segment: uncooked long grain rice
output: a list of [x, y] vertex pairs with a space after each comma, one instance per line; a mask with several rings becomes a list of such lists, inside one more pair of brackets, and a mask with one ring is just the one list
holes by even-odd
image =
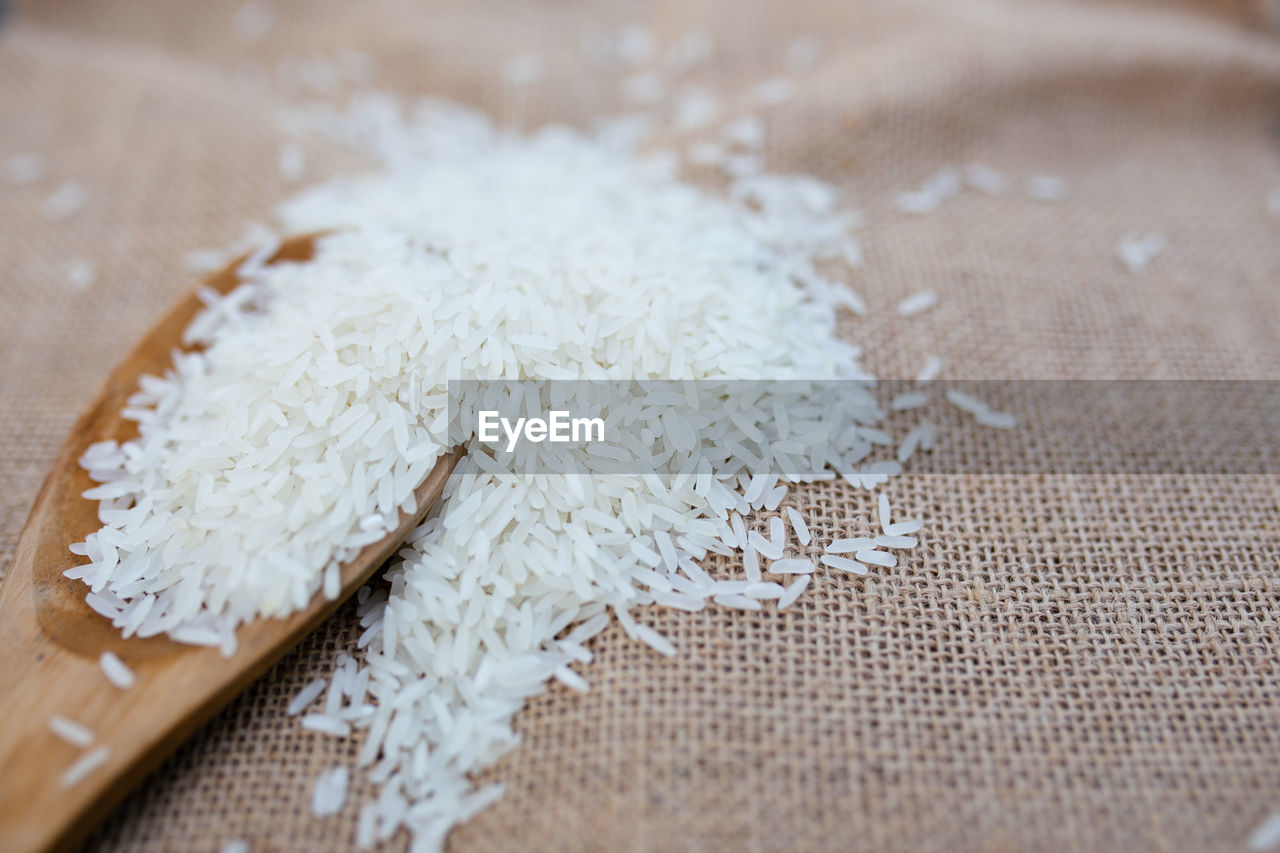
[[897, 462], [904, 464], [909, 461], [918, 449], [927, 451], [932, 449], [934, 428], [931, 422], [926, 420], [911, 430], [905, 435], [896, 452]]
[[948, 389], [946, 393], [947, 400], [955, 406], [972, 415], [977, 423], [994, 428], [1009, 429], [1016, 426], [1017, 420], [1015, 416], [1009, 413], [999, 412], [991, 409], [987, 403], [973, 395], [958, 389]]
[[286, 710], [287, 716], [295, 716], [299, 714], [317, 698], [324, 691], [327, 681], [322, 678], [317, 678], [305, 685], [290, 702]]
[[750, 543], [747, 543], [743, 549], [743, 558], [744, 573], [748, 581], [754, 582], [761, 580], [761, 571], [759, 563], [759, 558], [755, 549]]
[[1121, 262], [1130, 273], [1140, 273], [1146, 269], [1154, 258], [1166, 247], [1167, 241], [1163, 235], [1154, 232], [1141, 236], [1126, 236], [1117, 244], [1116, 252]]
[[129, 689], [136, 683], [136, 675], [114, 652], [106, 651], [100, 655], [99, 662], [100, 668], [108, 680], [116, 687], [122, 689]]
[[317, 817], [328, 817], [340, 812], [346, 800], [350, 772], [346, 766], [338, 766], [321, 774], [314, 782], [311, 807], [312, 814]]
[[1271, 815], [1255, 828], [1248, 838], [1247, 843], [1250, 850], [1256, 853], [1264, 853], [1268, 851], [1273, 851], [1280, 847], [1280, 811]]
[[937, 355], [930, 355], [926, 359], [919, 372], [916, 377], [916, 382], [921, 383], [929, 382], [937, 378], [942, 369], [942, 361]]
[[885, 532], [888, 536], [907, 536], [915, 533], [922, 529], [924, 522], [917, 520], [907, 520], [889, 525]]
[[929, 394], [925, 392], [916, 391], [912, 392], [906, 392], [896, 395], [890, 402], [890, 408], [894, 411], [902, 411], [920, 407], [926, 405], [929, 401]]
[[829, 554], [825, 554], [820, 557], [820, 561], [827, 566], [861, 575], [867, 574], [867, 568], [864, 564], [842, 556]]
[[84, 754], [61, 774], [60, 783], [63, 788], [72, 788], [108, 761], [112, 752], [108, 746], [100, 746]]
[[776, 599], [780, 598], [786, 594], [786, 589], [779, 584], [772, 582], [760, 582], [756, 583], [749, 583], [744, 589], [742, 594], [748, 597], [758, 599]]
[[724, 606], [738, 609], [749, 610], [757, 610], [761, 609], [761, 605], [759, 601], [741, 594], [720, 594], [713, 597], [714, 603]]
[[81, 258], [76, 258], [69, 263], [67, 271], [67, 282], [73, 290], [84, 290], [93, 284], [97, 278], [97, 271], [89, 261]]
[[1007, 191], [1009, 186], [1009, 181], [1003, 174], [988, 166], [978, 163], [970, 163], [965, 166], [964, 177], [966, 184], [972, 188], [986, 195], [1000, 195]]
[[85, 748], [92, 744], [95, 738], [94, 732], [87, 726], [63, 716], [55, 715], [49, 719], [48, 724], [49, 730], [66, 742], [76, 747]]
[[637, 638], [661, 654], [673, 657], [676, 653], [676, 648], [669, 640], [647, 625], [637, 623], [635, 633]]
[[910, 317], [923, 312], [936, 305], [938, 300], [937, 294], [932, 291], [920, 291], [902, 300], [897, 307], [897, 312], [900, 317]]
[[815, 568], [813, 562], [807, 559], [796, 558], [775, 560], [769, 564], [768, 571], [777, 574], [804, 574], [813, 572]]
[[807, 546], [812, 542], [812, 537], [808, 527], [801, 514], [795, 508], [789, 507], [786, 510], [789, 520], [796, 535], [798, 544], [803, 547]]
[[806, 574], [790, 584], [778, 601], [778, 609], [783, 609], [795, 602], [807, 587], [810, 581], [811, 575]]
[[824, 549], [824, 553], [837, 554], [852, 553], [861, 550], [875, 547], [875, 542], [874, 538], [861, 537], [855, 538], [842, 538], [831, 541]]
[[[813, 272], [818, 258], [860, 257], [834, 189], [814, 180], [764, 175], [758, 154], [732, 155], [728, 201], [681, 184], [670, 167], [638, 156], [619, 138], [552, 129], [527, 138], [500, 133], [472, 113], [427, 103], [403, 120], [386, 100], [367, 99], [344, 115], [315, 117], [322, 132], [366, 146], [386, 164], [381, 173], [309, 189], [280, 210], [287, 233], [327, 232], [307, 263], [266, 265], [278, 242], [262, 233], [241, 272], [247, 284], [225, 296], [211, 295], [186, 337], [203, 349], [178, 357], [168, 375], [145, 379], [127, 411], [140, 424], [137, 441], [89, 447], [81, 462], [96, 479], [102, 529], [76, 548], [89, 562], [68, 572], [92, 586], [98, 611], [145, 637], [160, 633], [230, 649], [241, 622], [305, 607], [346, 556], [384, 535], [446, 445], [448, 378], [865, 380], [856, 348], [835, 337], [837, 309], [866, 310], [844, 285]], [[835, 477], [830, 469], [787, 478], [758, 469], [758, 433], [794, 444], [793, 458], [829, 461], [849, 482], [877, 489], [902, 470], [898, 462], [862, 461], [860, 447], [890, 445], [873, 392], [854, 383], [833, 400], [837, 415], [861, 426], [831, 444], [826, 418], [783, 389], [771, 390], [735, 419], [726, 405], [706, 406], [699, 425], [648, 424], [663, 454], [611, 447], [647, 475], [507, 475], [484, 447], [472, 442], [428, 520], [411, 534], [387, 573], [388, 589], [359, 593], [359, 661], [338, 660], [323, 711], [302, 716], [302, 727], [334, 735], [364, 731], [358, 760], [380, 792], [361, 809], [356, 841], [387, 840], [406, 824], [426, 850], [440, 846], [450, 826], [501, 794], [497, 787], [474, 792], [468, 777], [515, 746], [512, 713], [554, 679], [579, 692], [590, 686], [570, 665], [591, 660], [585, 643], [616, 619], [628, 635], [670, 654], [670, 643], [632, 614], [649, 603], [759, 610], [763, 596], [787, 608], [808, 585], [811, 560], [785, 559], [787, 527], [775, 516], [765, 537], [741, 516], [779, 506], [792, 482]], [[746, 548], [743, 579], [713, 579], [696, 562], [725, 543]], [[721, 108], [714, 96], [689, 88], [676, 97], [677, 120], [691, 127], [711, 121]], [[761, 581], [756, 554], [803, 575], [786, 587]], [[959, 175], [944, 170], [923, 189], [938, 199], [954, 193]], [[313, 681], [288, 706], [299, 714], [325, 690]], [[686, 473], [697, 488], [670, 489], [661, 477]], [[725, 464], [703, 471], [694, 463], [703, 452]], [[813, 535], [787, 511], [802, 547]], [[853, 551], [874, 549], [874, 540], [842, 540]], [[526, 447], [513, 452], [517, 465], [535, 458]], [[184, 527], [190, 512], [215, 524]], [[751, 147], [744, 129], [733, 144]]]
[[351, 734], [351, 727], [349, 723], [335, 717], [323, 714], [310, 714], [303, 717], [300, 722], [302, 727], [317, 732], [340, 737], [345, 737]]
[[857, 561], [890, 568], [896, 566], [897, 558], [892, 554], [872, 549], [864, 549], [856, 552], [855, 557]]
[[757, 531], [750, 531], [748, 538], [748, 543], [759, 555], [771, 560], [776, 560], [782, 558], [783, 554], [783, 548], [779, 545], [775, 545], [771, 539], [767, 539]]
[[780, 551], [785, 549], [787, 542], [785, 526], [782, 518], [775, 516], [769, 520], [769, 540], [776, 550]]
[[73, 181], [67, 181], [59, 186], [56, 190], [46, 197], [42, 205], [42, 211], [47, 218], [53, 220], [62, 220], [69, 217], [84, 207], [88, 200], [88, 192], [80, 183]]

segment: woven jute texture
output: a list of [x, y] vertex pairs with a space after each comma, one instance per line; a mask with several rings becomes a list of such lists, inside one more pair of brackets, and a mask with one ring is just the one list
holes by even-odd
[[[843, 324], [878, 376], [911, 377], [931, 352], [958, 378], [1280, 378], [1280, 218], [1267, 214], [1267, 194], [1280, 189], [1280, 49], [1270, 5], [1237, 0], [1156, 4], [918, 0], [757, 4], [656, 0], [650, 3], [265, 3], [274, 25], [261, 39], [232, 25], [237, 5], [69, 1], [20, 4], [0, 32], [0, 157], [43, 151], [50, 175], [0, 195], [0, 566], [8, 564], [30, 501], [79, 408], [134, 339], [193, 281], [182, 262], [188, 250], [227, 244], [295, 189], [277, 170], [281, 108], [357, 86], [444, 97], [484, 109], [509, 126], [586, 122], [621, 109], [620, 73], [583, 62], [582, 44], [629, 23], [646, 25], [662, 49], [697, 29], [714, 36], [714, 58], [689, 78], [717, 93], [726, 115], [763, 114], [770, 170], [811, 172], [840, 186], [865, 214], [866, 266], [852, 279], [873, 315]], [[1280, 490], [1276, 477], [1018, 475], [904, 475], [889, 491], [902, 513], [928, 520], [920, 549], [861, 580], [819, 572], [808, 594], [787, 611], [644, 614], [682, 653], [664, 660], [612, 629], [595, 642], [588, 696], [554, 687], [517, 717], [524, 744], [481, 778], [506, 784], [508, 796], [450, 836], [450, 850], [1241, 850], [1252, 827], [1280, 807]], [[359, 781], [342, 814], [322, 822], [308, 817], [314, 775], [354, 756], [359, 744], [301, 731], [283, 712], [290, 696], [353, 643], [359, 629], [347, 606], [181, 748], [93, 835], [89, 849], [202, 852], [242, 838], [256, 851], [348, 850], [359, 804], [373, 789]], [[943, 165], [977, 161], [1003, 171], [1016, 188], [1000, 198], [967, 191], [927, 217], [896, 212], [891, 200]], [[835, 483], [792, 493], [821, 540], [866, 530], [873, 498]], [[1127, 273], [1114, 254], [1118, 240], [1154, 231], [1169, 243], [1143, 275]], [[326, 90], [314, 69], [353, 48], [373, 59], [364, 79]], [[309, 181], [361, 165], [360, 157], [304, 138]], [[86, 207], [60, 222], [42, 215], [42, 201], [67, 179], [88, 190]], [[1034, 201], [1016, 187], [1042, 173], [1067, 181], [1062, 201]], [[822, 47], [812, 68], [786, 70], [785, 46], [810, 34]], [[752, 105], [756, 86], [785, 73], [794, 97], [767, 109]], [[938, 308], [899, 320], [891, 306], [924, 287], [939, 292]], [[545, 74], [524, 87], [503, 78], [505, 60], [538, 56]], [[80, 290], [68, 283], [73, 260], [90, 261], [98, 278]], [[698, 135], [667, 133], [662, 142], [685, 145]]]

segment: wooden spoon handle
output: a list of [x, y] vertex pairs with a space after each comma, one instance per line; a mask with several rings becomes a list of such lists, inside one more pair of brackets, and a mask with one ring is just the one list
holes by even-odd
[[[0, 586], [0, 798], [0, 851], [72, 850], [103, 817], [170, 752], [324, 620], [388, 558], [439, 495], [462, 451], [444, 456], [417, 492], [421, 512], [403, 518], [401, 525], [385, 539], [366, 547], [344, 570], [339, 598], [329, 601], [319, 597], [308, 608], [282, 620], [258, 620], [239, 629], [237, 653], [225, 659], [217, 649], [182, 645], [160, 638], [123, 640], [110, 623], [83, 604], [84, 585], [61, 578], [81, 600], [81, 613], [67, 608], [41, 620], [35, 602], [50, 593], [33, 580], [31, 568], [40, 560], [41, 527], [56, 519], [42, 512], [38, 501], [21, 539], [12, 568]], [[138, 676], [134, 686], [123, 691], [109, 682], [99, 667], [99, 653], [82, 638], [109, 633], [108, 644]], [[96, 732], [95, 744], [82, 751], [52, 734], [47, 721], [57, 714], [84, 724]], [[101, 746], [111, 750], [106, 762], [73, 787], [63, 788], [59, 778], [85, 752]], [[54, 637], [77, 637], [75, 644], [66, 645]], [[55, 565], [67, 568], [74, 558], [69, 556]]]

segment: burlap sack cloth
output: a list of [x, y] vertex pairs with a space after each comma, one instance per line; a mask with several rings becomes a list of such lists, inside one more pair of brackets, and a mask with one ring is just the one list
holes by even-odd
[[[696, 77], [741, 113], [754, 86], [783, 72], [784, 47], [796, 36], [816, 35], [823, 52], [814, 68], [793, 74], [794, 100], [766, 111], [770, 169], [813, 172], [846, 188], [867, 216], [867, 265], [854, 281], [876, 316], [845, 325], [879, 376], [912, 376], [930, 351], [944, 356], [949, 377], [1275, 377], [1280, 375], [1280, 220], [1266, 213], [1267, 194], [1280, 186], [1280, 52], [1266, 7], [1242, 0], [1168, 5], [972, 2], [709, 4], [675, 0], [605, 8], [570, 2], [435, 5], [269, 3], [275, 25], [264, 38], [247, 41], [224, 4], [67, 2], [20, 7], [0, 35], [0, 155], [45, 151], [52, 173], [37, 184], [0, 191], [0, 564], [6, 565], [42, 476], [80, 406], [127, 347], [192, 280], [181, 264], [187, 250], [227, 243], [293, 189], [278, 173], [279, 108], [311, 94], [295, 82], [299, 62], [356, 47], [375, 59], [370, 85], [476, 104], [521, 127], [618, 111], [620, 75], [583, 68], [579, 40], [631, 22], [647, 25], [663, 46], [698, 28], [715, 35], [714, 61]], [[589, 696], [554, 687], [517, 718], [525, 744], [483, 777], [509, 786], [507, 798], [452, 834], [450, 850], [1234, 850], [1280, 802], [1280, 582], [1280, 491], [1275, 477], [914, 475], [893, 484], [894, 504], [929, 521], [921, 547], [896, 567], [857, 580], [824, 571], [793, 610], [647, 614], [683, 653], [664, 660], [613, 629], [596, 642]], [[92, 850], [212, 851], [239, 837], [258, 850], [346, 850], [367, 785], [358, 783], [342, 814], [322, 822], [309, 817], [310, 784], [318, 772], [355, 755], [357, 744], [303, 731], [283, 713], [289, 697], [357, 636], [348, 607], [179, 750], [95, 835]], [[891, 199], [942, 165], [978, 160], [1019, 179], [1053, 173], [1069, 182], [1068, 197], [1057, 204], [965, 193], [928, 218], [895, 212]], [[799, 500], [823, 536], [858, 534], [870, 512], [869, 497], [838, 484], [804, 489]], [[1124, 271], [1113, 250], [1124, 235], [1164, 233], [1170, 244], [1143, 276]], [[91, 200], [66, 222], [49, 222], [38, 208], [63, 179], [82, 181]], [[504, 58], [541, 56], [546, 76], [524, 88], [502, 82]], [[310, 180], [356, 165], [355, 158], [307, 141]], [[906, 321], [892, 315], [896, 300], [925, 287], [940, 293], [938, 309]], [[77, 256], [93, 262], [99, 278], [79, 292], [68, 283], [67, 264]]]

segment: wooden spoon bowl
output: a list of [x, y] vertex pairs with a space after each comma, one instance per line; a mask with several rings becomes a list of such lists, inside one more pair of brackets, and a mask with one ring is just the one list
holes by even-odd
[[[128, 638], [85, 603], [86, 585], [63, 577], [63, 571], [84, 561], [67, 549], [99, 528], [96, 503], [80, 496], [94, 484], [76, 462], [89, 444], [110, 439], [124, 441], [136, 436], [136, 425], [119, 414], [144, 373], [161, 374], [171, 365], [171, 351], [180, 348], [182, 332], [202, 306], [194, 292], [174, 307], [113, 371], [98, 396], [76, 423], [39, 491], [19, 541], [11, 568], [0, 583], [0, 850], [11, 852], [73, 849], [105, 814], [173, 749], [310, 632], [363, 584], [421, 521], [439, 495], [462, 452], [459, 448], [443, 457], [416, 491], [418, 512], [402, 516], [396, 529], [342, 567], [340, 595], [331, 601], [318, 594], [309, 607], [283, 619], [259, 619], [237, 631], [238, 650], [228, 659], [217, 649], [179, 644], [164, 637]], [[58, 714], [88, 725], [98, 735], [90, 748], [110, 747], [109, 759], [77, 784], [64, 789], [59, 776], [84, 753], [51, 733], [47, 721]], [[138, 676], [132, 689], [119, 690], [100, 672], [99, 655], [108, 650], [117, 654]], [[298, 237], [284, 243], [270, 262], [307, 260], [314, 251], [314, 237]], [[209, 278], [207, 285], [225, 294], [239, 282], [235, 264]]]

